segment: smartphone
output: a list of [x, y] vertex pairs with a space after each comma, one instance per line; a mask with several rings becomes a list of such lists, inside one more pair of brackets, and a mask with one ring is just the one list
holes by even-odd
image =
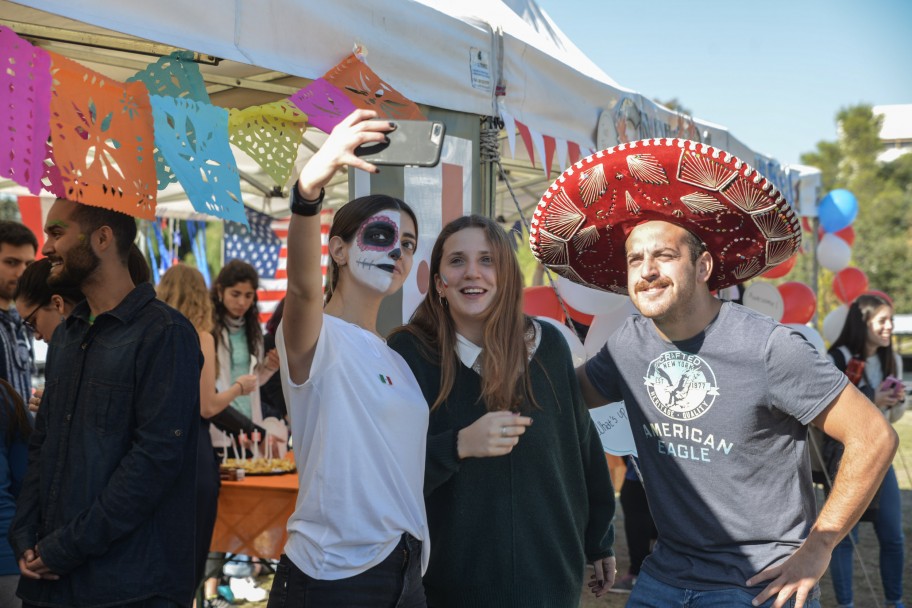
[[445, 133], [445, 126], [443, 122], [437, 121], [405, 120], [394, 120], [396, 128], [386, 134], [389, 141], [362, 145], [355, 149], [356, 155], [371, 163], [378, 165], [431, 167], [438, 165]]
[[881, 388], [882, 391], [891, 391], [894, 393], [894, 397], [898, 398], [902, 393], [903, 387], [901, 381], [896, 378], [892, 376], [888, 376], [882, 383]]

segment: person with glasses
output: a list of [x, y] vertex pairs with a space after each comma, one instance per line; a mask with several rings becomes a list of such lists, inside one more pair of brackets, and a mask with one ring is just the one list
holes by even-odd
[[9, 221], [0, 221], [0, 378], [7, 380], [25, 401], [31, 396], [31, 378], [34, 370], [32, 342], [13, 303], [19, 280], [27, 266], [34, 262], [38, 246], [36, 237], [30, 229], [21, 223]]
[[[51, 272], [52, 264], [48, 258], [42, 258], [26, 268], [19, 280], [15, 296], [18, 308], [25, 313], [21, 316], [24, 327], [31, 332], [35, 338], [49, 343], [55, 329], [70, 313], [75, 306], [86, 298], [78, 286], [56, 283], [50, 287], [47, 282]], [[133, 244], [128, 257], [128, 269], [134, 285], [150, 282], [151, 273], [147, 262], [138, 248]]]
[[36, 339], [49, 343], [56, 328], [85, 297], [77, 286], [61, 285], [49, 286], [47, 281], [52, 265], [48, 258], [43, 258], [30, 265], [22, 274], [15, 296], [17, 305], [22, 310], [22, 322], [26, 329], [31, 332]]
[[[78, 286], [57, 283], [50, 287], [47, 282], [51, 272], [52, 264], [48, 258], [44, 258], [28, 266], [20, 277], [15, 297], [18, 307], [23, 311], [22, 324], [34, 337], [49, 344], [56, 328], [85, 297]], [[128, 257], [128, 266], [131, 277], [136, 285], [149, 281], [151, 274], [148, 264], [139, 249], [133, 244]], [[43, 388], [38, 388], [28, 400], [28, 407], [31, 412], [37, 412], [43, 392]]]

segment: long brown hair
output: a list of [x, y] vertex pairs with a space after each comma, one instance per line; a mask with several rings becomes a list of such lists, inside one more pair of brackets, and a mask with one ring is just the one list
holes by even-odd
[[430, 409], [435, 409], [445, 402], [452, 390], [459, 364], [456, 348], [456, 331], [454, 322], [447, 306], [433, 291], [435, 277], [439, 275], [444, 245], [451, 235], [468, 228], [479, 228], [483, 230], [490, 247], [497, 279], [497, 291], [487, 313], [484, 325], [482, 350], [481, 397], [488, 411], [521, 410], [536, 406], [531, 390], [525, 333], [532, 321], [523, 314], [523, 289], [521, 273], [508, 236], [495, 221], [479, 215], [469, 215], [457, 219], [444, 226], [431, 252], [429, 292], [414, 313], [408, 325], [396, 330], [410, 332], [419, 339], [424, 355], [433, 363], [441, 366], [441, 389]]
[[[865, 358], [865, 349], [868, 332], [867, 324], [880, 308], [886, 306], [893, 310], [892, 303], [880, 295], [869, 293], [858, 296], [850, 305], [844, 326], [838, 338], [832, 343], [831, 350], [845, 345], [852, 355]], [[876, 354], [880, 362], [884, 377], [897, 374], [891, 339], [891, 344], [877, 348]]]
[[263, 343], [263, 337], [259, 326], [258, 299], [257, 293], [258, 285], [258, 277], [256, 269], [251, 265], [239, 259], [233, 259], [223, 266], [210, 290], [210, 296], [213, 306], [213, 326], [212, 333], [216, 343], [222, 343], [227, 347], [222, 335], [227, 326], [225, 319], [228, 313], [218, 289], [224, 291], [239, 283], [249, 282], [254, 292], [253, 302], [243, 317], [245, 324], [244, 328], [249, 354], [256, 357], [260, 347]]
[[204, 278], [198, 269], [184, 264], [176, 264], [167, 270], [162, 277], [157, 289], [157, 297], [183, 314], [199, 333], [211, 332], [213, 327], [213, 306]]

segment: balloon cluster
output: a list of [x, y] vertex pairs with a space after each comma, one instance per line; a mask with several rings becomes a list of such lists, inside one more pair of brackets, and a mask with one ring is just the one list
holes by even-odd
[[789, 325], [793, 324], [804, 325], [812, 319], [816, 309], [817, 302], [816, 297], [812, 289], [803, 282], [791, 281], [775, 286], [770, 283], [756, 282], [750, 285], [745, 291], [743, 298], [743, 304], [780, 322]]
[[851, 248], [854, 243], [855, 233], [851, 225], [858, 215], [858, 204], [854, 195], [846, 189], [836, 189], [827, 194], [818, 207], [818, 214], [822, 232], [817, 251], [817, 257], [820, 265], [835, 273], [832, 287], [835, 295], [842, 304], [828, 313], [823, 322], [823, 334], [827, 341], [832, 342], [836, 340], [841, 332], [848, 312], [848, 307], [855, 298], [868, 291], [869, 284], [868, 279], [863, 271], [855, 267], [850, 267]]
[[[858, 204], [854, 195], [845, 189], [836, 189], [827, 194], [817, 207], [820, 226], [818, 233], [817, 259], [821, 266], [835, 273], [833, 288], [836, 297], [842, 304], [825, 317], [823, 324], [824, 337], [831, 343], [839, 335], [845, 320], [849, 304], [857, 297], [868, 290], [868, 280], [864, 272], [857, 268], [849, 266], [855, 234], [852, 224], [858, 215]], [[802, 327], [813, 318], [817, 304], [814, 292], [805, 284], [798, 282], [786, 282], [777, 287], [767, 283], [754, 283], [747, 288], [744, 295], [744, 304], [773, 318], [784, 324]], [[761, 275], [769, 279], [785, 277], [792, 269], [797, 259], [793, 256], [778, 266]], [[823, 344], [822, 338], [811, 342]]]

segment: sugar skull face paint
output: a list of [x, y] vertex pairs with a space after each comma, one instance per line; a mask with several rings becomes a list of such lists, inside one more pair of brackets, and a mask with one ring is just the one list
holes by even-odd
[[[399, 287], [410, 269], [412, 257], [416, 244], [413, 227], [403, 230], [401, 213], [396, 210], [388, 209], [369, 218], [362, 223], [351, 247], [349, 258], [349, 266], [355, 279], [382, 292], [387, 292], [392, 286]], [[407, 225], [412, 226], [411, 218], [407, 217]]]

